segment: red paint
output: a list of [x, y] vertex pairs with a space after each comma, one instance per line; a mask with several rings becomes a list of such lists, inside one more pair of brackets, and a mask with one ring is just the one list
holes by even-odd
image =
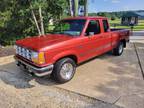
[[[20, 40], [17, 41], [16, 44], [23, 47], [33, 50], [38, 52], [43, 51], [45, 52], [46, 64], [40, 65], [34, 64], [30, 61], [25, 60], [31, 64], [36, 65], [40, 67], [46, 66], [50, 64], [53, 64], [58, 60], [66, 56], [74, 55], [77, 59], [77, 63], [79, 63], [87, 60], [91, 58], [104, 53], [113, 49], [117, 45], [119, 41], [124, 40], [128, 41], [129, 39], [129, 31], [127, 30], [121, 30], [111, 31], [109, 27], [109, 31], [104, 33], [104, 30], [102, 20], [107, 20], [107, 18], [101, 17], [77, 17], [75, 18], [67, 18], [67, 20], [76, 19], [85, 19], [86, 21], [86, 23], [82, 32], [80, 36], [75, 37], [64, 35], [53, 34], [49, 34], [47, 35], [27, 38]], [[100, 26], [101, 32], [102, 33], [91, 36], [88, 37], [84, 35], [85, 32], [87, 27], [90, 20], [97, 20], [100, 22]], [[19, 57], [20, 58], [24, 59], [25, 58]]]

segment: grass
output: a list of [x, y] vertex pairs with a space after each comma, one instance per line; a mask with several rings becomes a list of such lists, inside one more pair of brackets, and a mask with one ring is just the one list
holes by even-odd
[[[130, 31], [131, 27], [129, 26], [123, 26], [119, 24], [121, 24], [121, 20], [120, 19], [116, 19], [116, 20], [111, 21], [113, 20], [109, 20], [109, 22], [111, 27], [114, 27], [114, 23], [116, 25], [115, 28], [129, 29]], [[135, 25], [133, 30], [136, 31], [140, 31], [144, 30], [144, 20], [139, 20], [139, 22], [137, 26], [136, 27]], [[53, 25], [49, 25], [49, 26], [48, 30], [51, 31], [53, 30], [54, 26]]]
[[[131, 27], [129, 26], [123, 26], [119, 24], [121, 24], [121, 20], [120, 19], [116, 19], [116, 20], [111, 21], [113, 20], [109, 20], [111, 27], [115, 27], [113, 26], [116, 25], [115, 28], [120, 28], [127, 29], [131, 29]], [[136, 27], [135, 25], [133, 30], [135, 31], [139, 31], [144, 30], [144, 20], [139, 20], [139, 22], [137, 26]]]

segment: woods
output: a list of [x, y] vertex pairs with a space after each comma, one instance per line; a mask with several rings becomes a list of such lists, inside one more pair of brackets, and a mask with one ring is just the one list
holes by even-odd
[[50, 26], [49, 26], [51, 19], [54, 23], [56, 20], [60, 20], [62, 18], [70, 16], [78, 16], [78, 4], [80, 3], [84, 5], [85, 3], [85, 15], [87, 15], [87, 0], [43, 0], [1, 0], [0, 3], [1, 4], [2, 4], [0, 8], [0, 44], [3, 45], [12, 45], [18, 39], [24, 38], [28, 36], [42, 35], [48, 33], [49, 31]]
[[64, 0], [1, 0], [0, 3], [0, 4], [4, 4], [0, 7], [0, 44], [5, 45], [10, 45], [14, 44], [15, 40], [23, 38], [27, 36], [32, 36], [44, 34], [48, 32], [49, 30], [48, 26], [49, 26], [50, 19], [55, 20], [59, 19], [68, 15], [68, 2], [67, 2]]

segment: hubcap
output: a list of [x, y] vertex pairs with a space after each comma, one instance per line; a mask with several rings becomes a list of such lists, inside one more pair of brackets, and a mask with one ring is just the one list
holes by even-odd
[[122, 43], [119, 47], [119, 54], [121, 54], [123, 50], [123, 45]]
[[64, 79], [68, 80], [72, 77], [73, 71], [74, 69], [72, 64], [70, 63], [67, 63], [63, 64], [62, 68], [61, 66], [60, 74]]

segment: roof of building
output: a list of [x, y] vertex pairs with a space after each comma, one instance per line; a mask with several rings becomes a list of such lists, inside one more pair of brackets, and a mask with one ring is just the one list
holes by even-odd
[[142, 12], [134, 12], [137, 14], [142, 17], [144, 17], [144, 11]]
[[143, 17], [144, 17], [144, 12], [136, 12], [128, 11], [130, 12], [126, 12], [122, 17], [140, 17], [138, 16]]

